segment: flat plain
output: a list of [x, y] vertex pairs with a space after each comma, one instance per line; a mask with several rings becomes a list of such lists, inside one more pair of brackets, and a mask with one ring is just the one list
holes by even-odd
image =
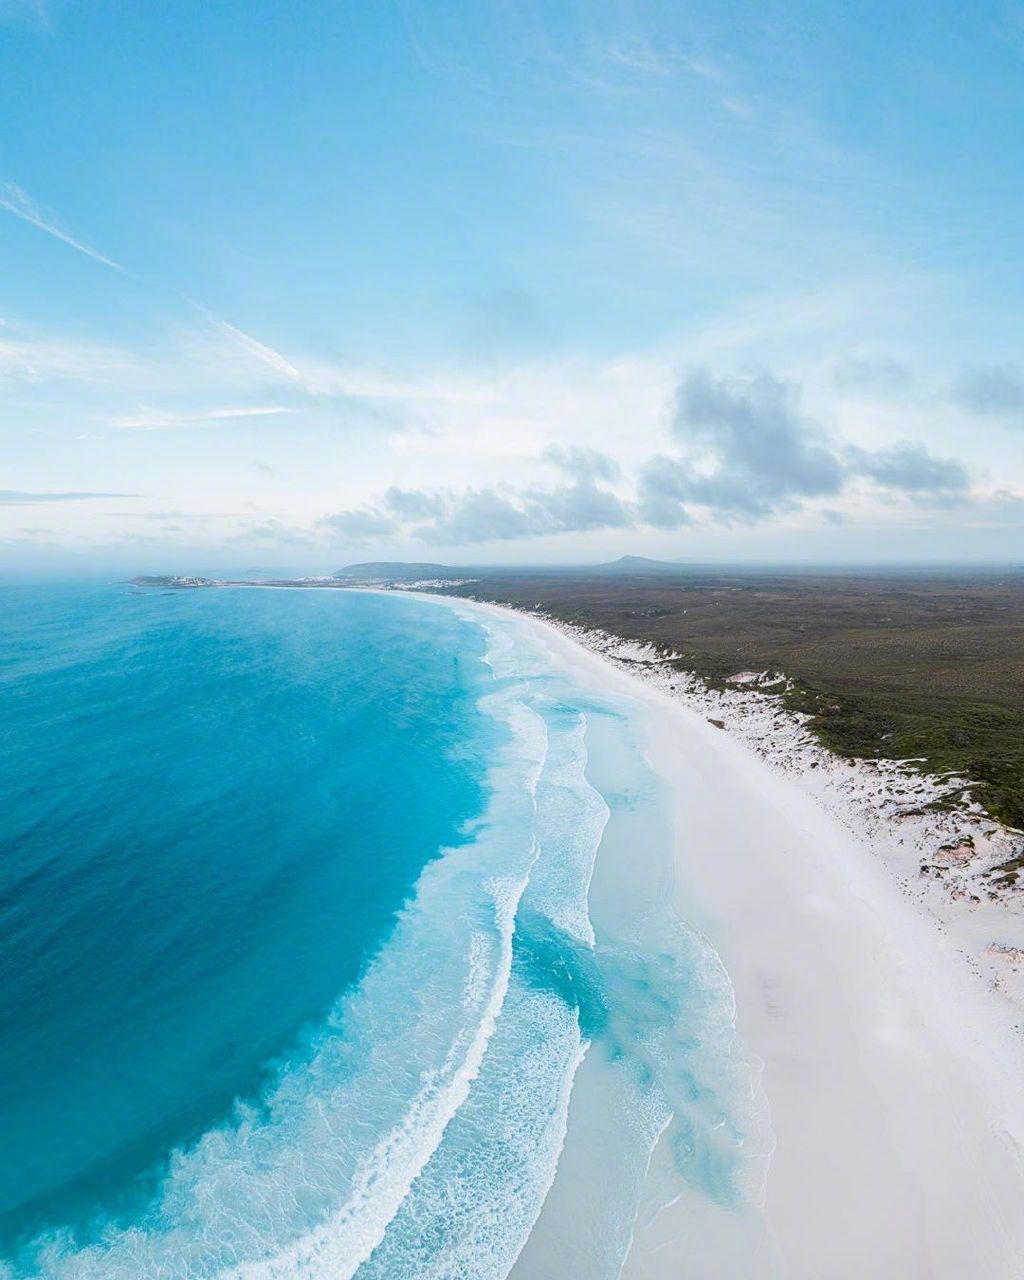
[[740, 672], [778, 671], [790, 679], [785, 704], [810, 715], [809, 726], [825, 745], [846, 756], [919, 760], [927, 771], [963, 774], [976, 783], [973, 794], [995, 818], [1024, 829], [1024, 573], [1021, 569], [895, 573], [843, 572], [660, 570], [650, 572], [475, 570], [473, 582], [445, 587], [445, 592], [541, 612], [555, 619], [653, 645], [677, 656], [674, 664], [719, 685]]

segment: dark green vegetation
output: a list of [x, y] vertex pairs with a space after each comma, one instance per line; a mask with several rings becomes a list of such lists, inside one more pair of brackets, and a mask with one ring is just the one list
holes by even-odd
[[379, 561], [350, 564], [337, 571], [334, 576], [340, 581], [353, 582], [362, 582], [384, 580], [392, 582], [403, 582], [424, 579], [451, 577], [455, 571], [446, 565], [430, 562], [397, 562]]
[[[683, 654], [676, 664], [718, 685], [737, 671], [779, 669], [796, 683], [784, 699], [791, 708], [811, 714], [810, 726], [824, 744], [843, 755], [870, 758], [920, 758], [928, 772], [958, 772], [978, 783], [972, 793], [996, 818], [1024, 828], [1024, 574], [1020, 570], [872, 575], [689, 570], [608, 573], [607, 569], [540, 572], [473, 570], [479, 580], [448, 592], [545, 612], [553, 617]], [[954, 805], [959, 797], [953, 786], [942, 803]]]

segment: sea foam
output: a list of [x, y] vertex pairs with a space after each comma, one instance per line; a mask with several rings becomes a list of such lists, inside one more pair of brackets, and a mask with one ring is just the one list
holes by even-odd
[[[642, 731], [625, 704], [576, 687], [518, 624], [461, 611], [485, 627], [491, 684], [478, 706], [499, 728], [487, 774], [487, 805], [462, 844], [442, 851], [424, 870], [385, 944], [338, 1003], [302, 1058], [291, 1058], [262, 1098], [175, 1155], [155, 1200], [129, 1225], [115, 1224], [82, 1248], [66, 1233], [42, 1242], [24, 1273], [60, 1280], [307, 1280], [328, 1275], [334, 1280], [548, 1279], [557, 1248], [591, 1256], [587, 1280], [616, 1276], [625, 1256], [650, 1155], [663, 1131], [672, 1142], [677, 1173], [724, 1204], [740, 1197], [748, 1125], [729, 985], [708, 944], [676, 920], [644, 865], [622, 868], [634, 855], [654, 865], [669, 847], [663, 801], [644, 761]], [[607, 890], [616, 866], [628, 891]], [[601, 1143], [613, 1137], [617, 1148], [611, 1161]]]

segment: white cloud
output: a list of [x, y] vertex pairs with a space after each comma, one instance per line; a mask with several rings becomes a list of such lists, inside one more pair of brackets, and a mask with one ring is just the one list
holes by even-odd
[[0, 506], [31, 506], [45, 504], [88, 501], [100, 499], [138, 498], [144, 496], [137, 493], [94, 491], [62, 491], [48, 492], [0, 489]]
[[179, 295], [194, 308], [218, 331], [225, 336], [242, 351], [269, 370], [288, 381], [305, 386], [307, 380], [297, 367], [283, 354], [211, 312], [205, 305], [185, 293]]
[[184, 428], [219, 424], [233, 420], [294, 414], [298, 410], [285, 406], [228, 406], [209, 409], [177, 412], [168, 410], [148, 409], [111, 419], [111, 425], [122, 429], [153, 430]]
[[134, 353], [114, 345], [83, 342], [70, 338], [49, 338], [23, 332], [18, 335], [12, 329], [12, 337], [0, 336], [0, 379], [33, 383], [51, 380], [66, 380], [94, 383], [101, 383], [138, 377], [142, 372], [144, 362]]
[[1014, 425], [1024, 421], [1024, 372], [1018, 364], [1009, 363], [982, 367], [972, 367], [964, 369], [953, 388], [952, 397], [955, 402], [977, 414], [994, 416]]
[[15, 183], [9, 181], [0, 183], [0, 207], [7, 209], [10, 213], [94, 260], [121, 273], [126, 272], [123, 266], [75, 237], [60, 227], [53, 217], [44, 213], [30, 195]]

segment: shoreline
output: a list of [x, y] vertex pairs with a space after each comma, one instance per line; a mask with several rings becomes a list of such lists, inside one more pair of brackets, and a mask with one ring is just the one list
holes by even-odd
[[[939, 924], [897, 884], [881, 859], [793, 777], [782, 776], [744, 742], [714, 726], [702, 712], [545, 619], [496, 605], [448, 597], [453, 604], [496, 611], [539, 630], [555, 660], [581, 678], [644, 702], [650, 721], [649, 761], [673, 792], [676, 815], [677, 910], [710, 938], [722, 958], [736, 993], [738, 1030], [760, 1074], [776, 1137], [762, 1213], [781, 1260], [781, 1274], [796, 1280], [968, 1280], [1019, 1280], [1024, 1274], [1024, 1106], [1018, 1083], [1024, 1057], [1011, 1006], [964, 963]], [[685, 1260], [694, 1253], [694, 1222], [729, 1237], [728, 1215], [685, 1199], [646, 1220], [643, 1207], [623, 1280], [663, 1280], [688, 1275]]]
[[[778, 695], [759, 691], [758, 684], [778, 679], [778, 673], [746, 673], [727, 690], [712, 689], [697, 675], [676, 671], [655, 648], [622, 640], [598, 629], [575, 626], [544, 615], [484, 601], [469, 601], [543, 624], [640, 683], [688, 709], [753, 752], [777, 776], [794, 782], [883, 865], [902, 893], [939, 926], [966, 963], [1011, 1008], [1017, 1028], [1024, 1037], [1024, 892], [1000, 881], [1006, 865], [1019, 859], [1024, 875], [1024, 833], [1000, 824], [973, 801], [945, 807], [941, 798], [970, 785], [968, 779], [917, 772], [910, 761], [842, 757], [823, 745], [805, 727], [807, 716], [784, 708]], [[412, 593], [460, 602], [467, 598], [432, 592]]]
[[[649, 727], [647, 760], [670, 790], [675, 813], [674, 890], [677, 915], [710, 939], [725, 965], [736, 999], [736, 1024], [752, 1064], [752, 1088], [766, 1094], [776, 1141], [759, 1216], [780, 1259], [778, 1271], [752, 1265], [737, 1239], [742, 1233], [738, 1216], [687, 1193], [665, 1208], [658, 1194], [658, 1167], [669, 1157], [664, 1143], [655, 1149], [623, 1280], [864, 1280], [1024, 1280], [1024, 1098], [1018, 1085], [1022, 1066], [1021, 1011], [1008, 984], [987, 978], [957, 931], [956, 921], [981, 913], [955, 898], [948, 920], [936, 913], [927, 893], [912, 893], [892, 870], [901, 850], [876, 809], [874, 823], [859, 821], [857, 805], [887, 792], [870, 768], [835, 757], [833, 785], [808, 786], [799, 766], [810, 752], [831, 753], [773, 713], [765, 694], [715, 694], [665, 667], [661, 656], [521, 610], [437, 592], [399, 591], [466, 612], [490, 611], [534, 632], [554, 662], [585, 686], [625, 695], [644, 707]], [[395, 595], [384, 588], [346, 588]]]

